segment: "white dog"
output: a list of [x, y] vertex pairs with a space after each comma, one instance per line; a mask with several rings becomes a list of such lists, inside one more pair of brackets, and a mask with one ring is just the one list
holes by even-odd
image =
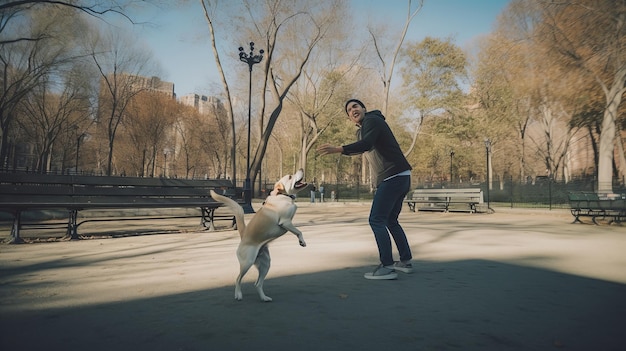
[[242, 300], [241, 280], [253, 264], [258, 268], [259, 275], [255, 285], [262, 301], [270, 302], [272, 299], [263, 292], [263, 283], [270, 267], [270, 255], [268, 247], [268, 243], [281, 236], [288, 231], [296, 235], [302, 248], [306, 246], [302, 233], [293, 225], [292, 220], [296, 212], [297, 207], [294, 201], [294, 194], [306, 187], [308, 183], [302, 182], [304, 172], [300, 169], [295, 175], [286, 175], [274, 185], [273, 189], [261, 208], [251, 219], [247, 225], [244, 221], [244, 215], [242, 207], [230, 198], [219, 195], [211, 191], [212, 198], [227, 205], [235, 214], [236, 224], [241, 237], [241, 241], [237, 250], [237, 255], [240, 265], [240, 272], [236, 280], [235, 291], [235, 300]]

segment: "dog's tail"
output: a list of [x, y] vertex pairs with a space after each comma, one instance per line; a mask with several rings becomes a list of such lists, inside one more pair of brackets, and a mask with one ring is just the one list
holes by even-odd
[[244, 212], [242, 207], [235, 201], [230, 198], [220, 195], [216, 193], [212, 190], [210, 190], [210, 194], [213, 199], [224, 204], [234, 212], [237, 228], [242, 237], [246, 225], [244, 219]]

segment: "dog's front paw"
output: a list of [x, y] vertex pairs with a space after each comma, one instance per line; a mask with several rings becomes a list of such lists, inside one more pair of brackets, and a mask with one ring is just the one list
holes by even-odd
[[235, 292], [235, 300], [240, 301], [241, 301], [243, 297], [242, 292], [243, 291], [237, 290]]
[[306, 247], [306, 242], [304, 240], [300, 240], [299, 242], [300, 246], [305, 247]]

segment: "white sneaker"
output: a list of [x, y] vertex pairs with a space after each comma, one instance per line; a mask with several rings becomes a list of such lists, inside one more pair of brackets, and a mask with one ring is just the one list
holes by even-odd
[[390, 280], [397, 279], [397, 274], [395, 271], [394, 266], [384, 266], [381, 264], [372, 272], [365, 273], [364, 278], [372, 280]]
[[405, 262], [397, 261], [396, 263], [395, 261], [393, 268], [396, 270], [409, 274], [413, 272], [413, 268], [411, 263], [409, 262]]

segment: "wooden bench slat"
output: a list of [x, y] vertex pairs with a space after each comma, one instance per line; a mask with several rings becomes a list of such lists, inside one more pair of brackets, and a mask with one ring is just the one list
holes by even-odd
[[118, 198], [98, 197], [70, 198], [72, 197], [60, 197], [52, 198], [28, 199], [24, 201], [11, 200], [7, 201], [2, 201], [0, 208], [5, 209], [18, 209], [22, 210], [27, 209], [73, 209], [106, 208], [110, 209], [115, 208], [144, 207], [142, 208], [153, 207], [167, 208], [182, 207], [222, 207], [221, 203], [215, 201], [210, 198], [202, 199], [178, 198], [130, 198], [126, 201], [122, 201]]
[[51, 196], [96, 196], [96, 195], [125, 197], [126, 196], [175, 196], [200, 197], [204, 196], [209, 197], [210, 190], [219, 190], [219, 188], [213, 187], [191, 188], [149, 187], [151, 188], [137, 187], [81, 187], [59, 186], [23, 185], [0, 185], [0, 192], [3, 196], [14, 195], [32, 196], [44, 194]]

